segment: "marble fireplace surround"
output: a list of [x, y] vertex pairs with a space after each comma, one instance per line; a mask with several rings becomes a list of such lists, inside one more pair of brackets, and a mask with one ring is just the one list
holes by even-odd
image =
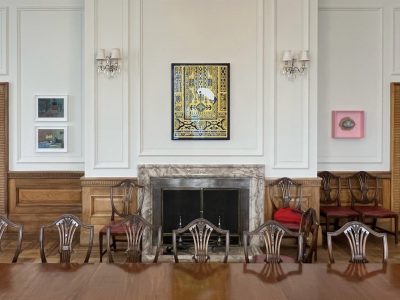
[[[152, 188], [151, 184], [153, 178], [233, 178], [248, 179], [249, 185], [249, 231], [253, 230], [263, 223], [264, 219], [264, 202], [265, 180], [265, 169], [264, 165], [256, 165], [252, 164], [248, 165], [200, 165], [174, 165], [144, 164], [138, 166], [138, 183], [144, 186], [143, 195], [139, 195], [139, 199], [143, 199], [142, 208], [142, 216], [151, 223], [153, 219], [152, 208]], [[144, 237], [144, 241], [143, 248], [145, 253], [152, 254], [152, 238], [149, 232]]]

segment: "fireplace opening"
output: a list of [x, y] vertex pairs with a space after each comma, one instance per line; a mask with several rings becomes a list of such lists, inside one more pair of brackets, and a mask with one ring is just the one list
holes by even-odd
[[[151, 179], [152, 205], [152, 224], [158, 226], [162, 226], [163, 237], [162, 237], [164, 246], [169, 249], [172, 244], [172, 230], [185, 226], [193, 220], [202, 217], [208, 220], [218, 227], [230, 231], [230, 245], [234, 246], [236, 245], [240, 246], [243, 231], [249, 230], [249, 198], [250, 178], [220, 178], [216, 177], [190, 178], [175, 178], [157, 177]], [[211, 242], [212, 246], [224, 245], [224, 238], [217, 235], [212, 235]], [[178, 238], [184, 243], [192, 244], [192, 238], [190, 232]], [[154, 234], [151, 239], [154, 246], [157, 241]]]
[[[183, 227], [193, 220], [201, 217], [208, 220], [218, 227], [230, 231], [230, 244], [240, 244], [241, 215], [239, 209], [239, 189], [225, 188], [227, 189], [215, 189], [204, 188], [200, 189], [186, 189], [182, 190], [170, 189], [163, 189], [162, 194], [162, 214], [163, 244], [172, 245], [172, 230]], [[211, 244], [216, 244], [219, 246], [223, 242], [218, 235], [212, 235], [211, 240]], [[179, 237], [182, 242], [186, 239], [191, 240], [190, 233], [186, 236]]]

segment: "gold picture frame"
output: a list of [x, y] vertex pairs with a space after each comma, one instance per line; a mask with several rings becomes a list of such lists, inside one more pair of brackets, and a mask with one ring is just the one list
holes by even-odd
[[230, 63], [203, 63], [199, 64], [193, 63], [173, 63], [171, 67], [172, 107], [172, 140], [230, 140], [230, 88], [229, 84], [230, 76]]

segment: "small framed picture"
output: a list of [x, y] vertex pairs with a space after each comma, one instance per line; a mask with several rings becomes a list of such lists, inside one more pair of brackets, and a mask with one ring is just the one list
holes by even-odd
[[332, 138], [350, 138], [359, 139], [364, 137], [364, 111], [332, 111]]
[[67, 152], [67, 127], [36, 127], [36, 152]]
[[68, 96], [36, 96], [36, 121], [67, 121], [68, 113]]

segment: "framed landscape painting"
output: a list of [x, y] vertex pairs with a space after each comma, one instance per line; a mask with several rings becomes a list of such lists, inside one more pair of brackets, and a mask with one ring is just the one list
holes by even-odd
[[230, 76], [230, 65], [226, 63], [217, 64], [213, 63], [207, 64], [208, 63], [197, 64], [193, 63], [187, 64], [182, 64], [176, 63], [171, 65], [172, 105], [172, 140], [229, 140], [230, 136], [230, 107], [230, 88], [229, 84]]
[[67, 121], [68, 96], [36, 96], [36, 121]]
[[67, 152], [67, 127], [36, 127], [36, 152]]

